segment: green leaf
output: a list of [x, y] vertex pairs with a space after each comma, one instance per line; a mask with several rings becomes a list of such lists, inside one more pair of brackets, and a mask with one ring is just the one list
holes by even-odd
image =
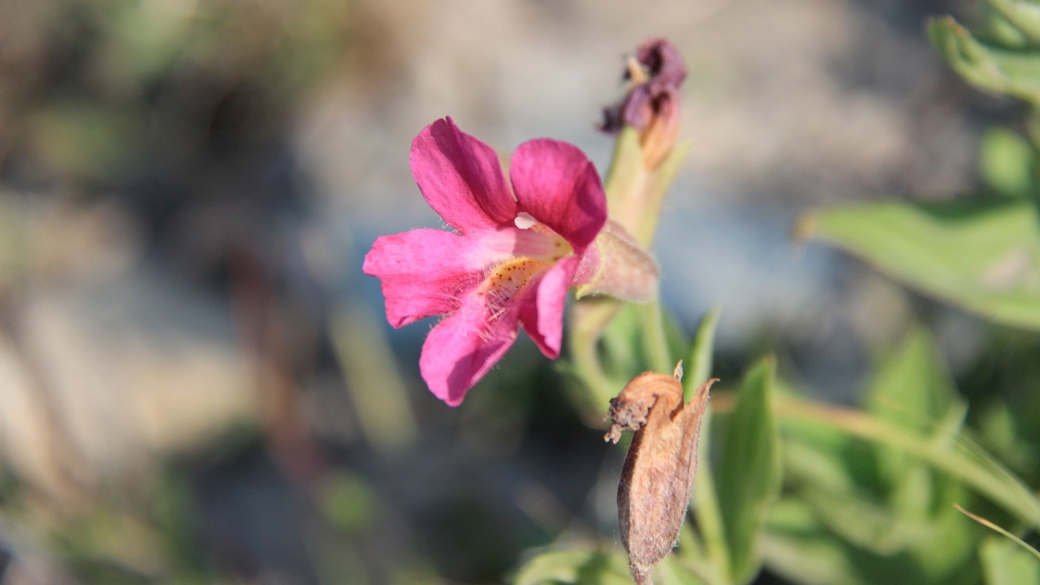
[[980, 172], [988, 184], [999, 193], [1013, 197], [1027, 197], [1032, 187], [1032, 169], [1034, 162], [1033, 152], [1027, 141], [1016, 133], [1002, 127], [995, 126], [988, 129], [983, 136], [980, 147]]
[[1040, 331], [1040, 231], [1036, 209], [1026, 202], [989, 201], [954, 201], [931, 205], [889, 202], [826, 209], [809, 213], [800, 220], [798, 231], [801, 235], [825, 240], [876, 265], [881, 271], [923, 292], [979, 313], [998, 322]]
[[[955, 403], [955, 392], [948, 373], [929, 334], [924, 328], [914, 326], [908, 333], [899, 348], [880, 365], [867, 396], [867, 409], [881, 419], [923, 436], [932, 435], [938, 422]], [[903, 450], [878, 445], [877, 452], [879, 470], [885, 483], [892, 488], [890, 500], [904, 515], [919, 519], [927, 515], [931, 505], [931, 477], [920, 461], [911, 457]], [[963, 406], [957, 405], [958, 411], [963, 415]]]
[[[698, 461], [702, 462], [694, 479], [694, 487], [692, 500], [700, 536], [703, 541], [703, 550], [706, 554], [706, 572], [710, 574], [709, 582], [714, 583], [729, 583], [726, 577], [730, 572], [730, 557], [723, 520], [715, 487], [716, 485], [710, 462], [711, 433], [713, 414], [710, 407], [704, 414], [701, 424], [701, 438], [698, 448]], [[680, 541], [680, 554], [695, 546]]]
[[985, 40], [990, 43], [1009, 48], [1025, 48], [1030, 44], [1029, 39], [1017, 28], [1013, 25], [1005, 18], [997, 12], [991, 10], [986, 13]]
[[770, 570], [792, 582], [808, 585], [867, 585], [857, 575], [854, 565], [850, 561], [846, 549], [839, 540], [822, 538], [804, 539], [783, 535], [768, 533], [763, 537], [763, 553]]
[[714, 345], [715, 330], [721, 311], [720, 307], [713, 307], [704, 316], [698, 328], [690, 351], [688, 360], [685, 365], [686, 373], [684, 377], [684, 400], [688, 401], [692, 398], [697, 387], [707, 381], [711, 375]]
[[581, 585], [631, 585], [632, 581], [629, 573], [627, 556], [621, 550], [609, 552], [577, 549], [551, 550], [539, 553], [528, 561], [519, 571], [513, 581], [514, 585], [539, 585], [545, 583], [557, 583]]
[[711, 582], [699, 575], [696, 569], [701, 567], [694, 567], [682, 562], [679, 558], [674, 555], [668, 555], [655, 567], [654, 574], [654, 583], [659, 583], [662, 585], [704, 585]]
[[989, 0], [989, 5], [1011, 25], [1025, 36], [1032, 44], [1040, 44], [1040, 4], [1034, 1], [1026, 0]]
[[1010, 540], [995, 536], [986, 537], [979, 548], [979, 554], [984, 570], [986, 585], [1040, 585], [1040, 561]]
[[986, 447], [1008, 464], [1010, 468], [1019, 473], [1031, 473], [1039, 467], [1040, 459], [1034, 446], [1021, 438], [1021, 433], [1009, 407], [1006, 403], [999, 402], [990, 405], [978, 419], [978, 428]]
[[1029, 553], [1038, 560], [1040, 560], [1040, 551], [1039, 551], [1014, 534], [987, 519], [967, 511], [958, 504], [954, 503], [953, 506], [958, 512], [970, 518], [980, 524], [1002, 535], [1009, 540], [1019, 546], [1020, 549]]
[[976, 39], [970, 32], [950, 16], [931, 20], [928, 24], [928, 31], [933, 43], [944, 56], [956, 72], [968, 82], [980, 88], [1024, 99], [1035, 106], [1040, 104], [1040, 53], [1010, 50], [985, 44]]
[[789, 581], [806, 585], [859, 585], [865, 582], [858, 576], [856, 568], [849, 558], [848, 546], [826, 530], [817, 520], [810, 506], [804, 499], [783, 498], [770, 508], [767, 519], [767, 526], [762, 538], [762, 549], [765, 562], [773, 573], [780, 575]]
[[756, 364], [746, 376], [729, 419], [721, 449], [719, 470], [716, 479], [719, 507], [723, 521], [730, 557], [730, 572], [733, 583], [748, 583], [755, 577], [762, 563], [758, 543], [768, 507], [778, 494], [781, 483], [780, 446], [773, 401], [773, 387], [776, 363], [775, 358], [769, 357]]
[[600, 355], [606, 376], [618, 387], [611, 399], [633, 377], [650, 370], [671, 373], [677, 361], [686, 356], [689, 342], [671, 315], [661, 307], [652, 303], [641, 304], [625, 302], [601, 334]]
[[867, 399], [868, 410], [880, 418], [921, 434], [928, 434], [933, 428], [935, 423], [948, 409], [955, 397], [950, 378], [928, 331], [916, 326], [910, 329], [898, 349], [881, 365], [872, 383]]
[[1040, 527], [1040, 502], [1029, 487], [976, 445], [962, 436], [948, 445], [946, 441], [936, 442], [933, 437], [923, 437], [868, 414], [844, 408], [821, 405], [792, 397], [782, 396], [777, 407], [786, 428], [792, 421], [799, 421], [799, 426], [808, 423], [822, 424], [860, 438], [906, 451], [1001, 506], [1031, 527]]

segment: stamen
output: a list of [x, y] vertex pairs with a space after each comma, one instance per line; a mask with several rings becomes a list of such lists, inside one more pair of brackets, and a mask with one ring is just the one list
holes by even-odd
[[525, 212], [520, 212], [514, 220], [515, 225], [520, 229], [528, 229], [538, 224], [537, 220], [535, 220], [532, 216]]

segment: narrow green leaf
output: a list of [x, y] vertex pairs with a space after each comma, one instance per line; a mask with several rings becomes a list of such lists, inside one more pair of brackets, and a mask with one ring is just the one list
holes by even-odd
[[979, 549], [979, 554], [983, 567], [986, 585], [1040, 585], [1040, 561], [1016, 546], [1012, 541], [995, 536], [985, 538]]
[[802, 217], [798, 231], [802, 235], [827, 241], [874, 264], [882, 271], [916, 289], [1006, 324], [1040, 331], [1040, 229], [1035, 208], [1026, 202], [955, 201], [930, 205], [895, 202], [876, 203], [820, 210]]
[[721, 307], [713, 307], [704, 316], [698, 328], [685, 366], [686, 374], [683, 381], [684, 385], [684, 398], [687, 402], [692, 398], [697, 387], [707, 381], [710, 377], [714, 352], [714, 339], [715, 331], [721, 311]]
[[986, 519], [967, 511], [958, 504], [954, 504], [954, 508], [961, 513], [986, 527], [999, 533], [1019, 546], [1023, 550], [1033, 555], [1040, 562], [1040, 551], [1038, 551], [1020, 538], [1005, 529]]
[[726, 533], [716, 491], [714, 477], [710, 463], [711, 426], [713, 414], [710, 407], [705, 413], [701, 423], [701, 438], [698, 448], [698, 461], [702, 462], [694, 479], [693, 504], [700, 536], [704, 543], [704, 548], [711, 566], [711, 575], [708, 580], [713, 583], [730, 583], [730, 555], [726, 538]]
[[781, 483], [780, 446], [773, 401], [773, 386], [775, 375], [775, 358], [769, 357], [756, 364], [746, 376], [729, 419], [724, 441], [721, 447], [719, 470], [716, 479], [719, 507], [723, 521], [730, 557], [732, 583], [749, 583], [755, 576], [762, 565], [758, 541], [769, 505], [778, 494]]
[[825, 425], [864, 439], [903, 450], [943, 472], [999, 505], [1031, 527], [1040, 528], [1040, 501], [1025, 484], [984, 451], [962, 436], [949, 447], [937, 444], [931, 437], [922, 437], [867, 413], [831, 406], [824, 406], [793, 397], [781, 396], [777, 406], [777, 411], [783, 422], [794, 421], [812, 422]]

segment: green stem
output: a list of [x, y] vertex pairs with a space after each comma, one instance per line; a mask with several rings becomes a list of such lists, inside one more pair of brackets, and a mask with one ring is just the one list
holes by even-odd
[[597, 411], [606, 412], [606, 405], [619, 391], [605, 373], [599, 358], [598, 343], [603, 330], [611, 321], [621, 306], [621, 301], [602, 299], [584, 299], [576, 302], [572, 311], [569, 344], [572, 357], [577, 373], [584, 382], [595, 393]]

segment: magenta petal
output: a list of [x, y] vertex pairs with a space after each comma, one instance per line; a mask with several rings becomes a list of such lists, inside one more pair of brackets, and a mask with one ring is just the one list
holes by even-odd
[[547, 139], [538, 139], [519, 145], [512, 158], [510, 168], [510, 177], [520, 208], [565, 238], [579, 255], [591, 243], [607, 219], [606, 199], [596, 169], [580, 149], [568, 143]]
[[506, 312], [489, 323], [487, 307], [482, 296], [471, 293], [456, 312], [447, 317], [431, 330], [424, 343], [420, 360], [420, 371], [431, 392], [450, 406], [459, 406], [466, 393], [506, 353], [517, 337], [517, 314], [515, 310]]
[[639, 62], [649, 69], [651, 79], [650, 83], [659, 87], [666, 86], [677, 90], [687, 76], [685, 64], [677, 48], [665, 39], [650, 39], [638, 47], [636, 55]]
[[543, 275], [537, 285], [537, 290], [520, 306], [519, 317], [524, 329], [547, 358], [556, 359], [559, 355], [562, 342], [562, 326], [568, 290], [571, 284], [580, 259], [572, 256], [561, 260]]
[[449, 225], [463, 233], [470, 229], [488, 229], [512, 222], [517, 214], [516, 205], [505, 182], [497, 152], [483, 142], [459, 130], [450, 117], [436, 121], [427, 127], [413, 140], [410, 159], [413, 175], [426, 201]]
[[455, 310], [466, 293], [483, 279], [482, 253], [474, 248], [480, 246], [481, 241], [446, 231], [424, 229], [393, 235], [379, 237], [364, 259], [363, 272], [381, 279], [388, 322], [395, 327], [401, 327], [422, 318], [448, 313]]

